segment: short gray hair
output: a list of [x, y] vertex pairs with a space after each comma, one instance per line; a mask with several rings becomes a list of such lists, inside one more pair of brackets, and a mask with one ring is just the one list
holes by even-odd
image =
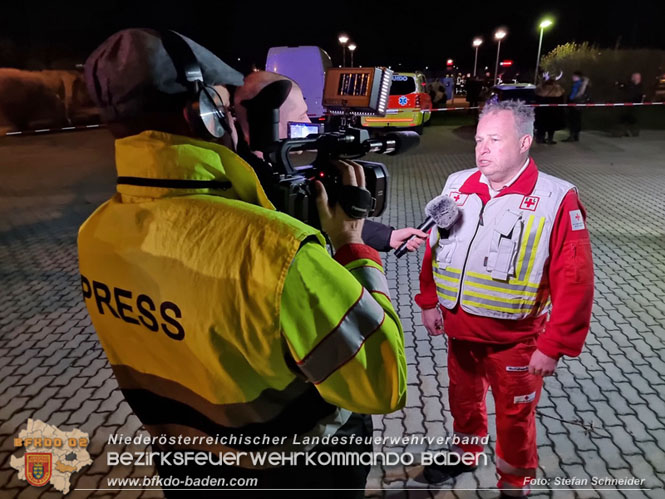
[[534, 135], [534, 125], [535, 115], [534, 108], [528, 105], [524, 101], [518, 100], [505, 100], [503, 101], [488, 101], [480, 114], [479, 119], [490, 114], [505, 111], [510, 111], [513, 115], [517, 132], [519, 137], [526, 135]]

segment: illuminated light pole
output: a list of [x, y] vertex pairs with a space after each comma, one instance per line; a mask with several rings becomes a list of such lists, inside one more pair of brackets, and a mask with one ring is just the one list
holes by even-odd
[[349, 37], [345, 34], [340, 34], [338, 38], [339, 43], [342, 45], [342, 52], [343, 60], [342, 67], [346, 66], [345, 65], [345, 59], [346, 45], [349, 40]]
[[501, 40], [506, 36], [506, 32], [501, 29], [496, 31], [494, 36], [498, 43], [496, 59], [495, 67], [494, 82], [494, 86], [496, 86], [498, 75], [499, 58], [500, 52]]
[[357, 47], [358, 46], [354, 43], [350, 43], [348, 46], [348, 48], [350, 52], [350, 66], [353, 67], [354, 67], [354, 53]]
[[553, 23], [550, 19], [546, 19], [541, 22], [539, 26], [540, 30], [540, 35], [539, 39], [538, 52], [535, 70], [534, 79], [534, 84], [537, 84], [539, 62], [541, 51], [543, 36], [544, 29], [551, 26]]
[[479, 46], [484, 42], [481, 38], [475, 38], [472, 44], [474, 48], [475, 46], [475, 54], [474, 65], [473, 76], [476, 77], [477, 70], [478, 50]]

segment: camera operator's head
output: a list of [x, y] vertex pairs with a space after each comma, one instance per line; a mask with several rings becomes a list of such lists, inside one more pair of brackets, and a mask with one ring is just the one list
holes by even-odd
[[146, 29], [128, 29], [116, 33], [103, 42], [89, 57], [85, 64], [85, 76], [89, 92], [99, 108], [103, 119], [117, 138], [137, 134], [147, 130], [154, 130], [218, 142], [235, 149], [237, 137], [228, 109], [230, 105], [230, 96], [224, 85], [242, 86], [242, 75], [222, 61], [208, 50], [189, 39], [174, 32], [162, 32]]
[[248, 118], [246, 108], [242, 105], [242, 101], [249, 100], [256, 96], [264, 88], [271, 83], [282, 80], [289, 80], [292, 84], [291, 91], [286, 99], [279, 109], [280, 113], [279, 130], [279, 139], [285, 139], [288, 135], [288, 122], [310, 122], [307, 113], [307, 106], [300, 88], [294, 81], [280, 74], [264, 71], [257, 71], [251, 73], [245, 77], [243, 86], [236, 91], [234, 97], [235, 109], [237, 118], [240, 125], [246, 142], [249, 143], [250, 137]]

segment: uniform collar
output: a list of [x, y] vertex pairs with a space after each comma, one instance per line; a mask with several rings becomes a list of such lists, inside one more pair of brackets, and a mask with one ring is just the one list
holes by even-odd
[[[525, 168], [517, 178], [513, 180], [511, 184], [501, 190], [495, 197], [500, 197], [509, 194], [516, 194], [527, 195], [531, 194], [535, 186], [538, 176], [538, 170], [533, 158], [529, 157], [528, 163]], [[481, 177], [482, 173], [478, 170], [469, 177], [460, 188], [460, 193], [465, 194], [477, 194], [485, 201], [490, 199], [489, 186], [485, 183], [481, 182]]]
[[[200, 194], [209, 194], [243, 201], [265, 207], [274, 209], [262, 188], [253, 169], [238, 155], [224, 146], [183, 136], [154, 131], [146, 131], [139, 134], [117, 140], [115, 145], [117, 177], [130, 177], [134, 179], [148, 179], [148, 183], [159, 180], [176, 181], [215, 181], [207, 185], [191, 187], [159, 187], [144, 185], [132, 185], [118, 184], [117, 191], [125, 197], [145, 199]], [[231, 185], [225, 189], [219, 189], [219, 185]]]

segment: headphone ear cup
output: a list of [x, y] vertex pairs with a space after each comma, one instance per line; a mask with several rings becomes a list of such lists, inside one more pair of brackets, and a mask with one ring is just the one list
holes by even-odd
[[205, 86], [199, 93], [198, 98], [198, 109], [201, 125], [206, 130], [209, 135], [215, 138], [221, 138], [225, 132], [225, 127], [223, 121], [226, 119], [224, 111], [223, 103], [217, 92], [212, 89], [208, 92]]
[[202, 139], [208, 139], [212, 138], [204, 124], [199, 109], [200, 104], [198, 98], [188, 100], [183, 110], [186, 120], [193, 135]]

